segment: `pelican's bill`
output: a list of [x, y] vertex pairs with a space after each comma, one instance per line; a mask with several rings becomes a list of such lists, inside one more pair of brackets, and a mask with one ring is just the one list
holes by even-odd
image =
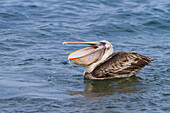
[[68, 59], [75, 63], [75, 64], [82, 65], [88, 65], [94, 62], [99, 59], [100, 59], [103, 54], [103, 52], [104, 52], [102, 48], [98, 48], [95, 46], [91, 46], [89, 47], [85, 47], [87, 48], [80, 49], [72, 53], [68, 56]]

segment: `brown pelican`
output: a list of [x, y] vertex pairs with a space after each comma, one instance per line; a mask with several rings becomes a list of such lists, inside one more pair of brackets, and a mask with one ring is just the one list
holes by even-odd
[[63, 44], [87, 44], [91, 45], [91, 46], [78, 50], [72, 53], [68, 56], [68, 60], [70, 60], [74, 62], [75, 64], [80, 65], [87, 65], [87, 67], [84, 72], [84, 78], [87, 79], [103, 79], [118, 78], [129, 77], [133, 75], [135, 75], [140, 72], [142, 68], [150, 62], [153, 61], [153, 58], [139, 54], [135, 52], [120, 52], [112, 53], [114, 48], [111, 43], [105, 40], [97, 42], [63, 42]]

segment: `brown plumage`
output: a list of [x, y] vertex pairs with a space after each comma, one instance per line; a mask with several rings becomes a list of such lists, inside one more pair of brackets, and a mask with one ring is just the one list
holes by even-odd
[[105, 62], [102, 63], [97, 65], [96, 67], [90, 74], [97, 79], [98, 78], [106, 79], [111, 78], [119, 78], [128, 77], [134, 75], [135, 75], [140, 72], [143, 67], [153, 60], [152, 58], [142, 55], [138, 54], [134, 52], [116, 52], [109, 56], [109, 58], [107, 58]]

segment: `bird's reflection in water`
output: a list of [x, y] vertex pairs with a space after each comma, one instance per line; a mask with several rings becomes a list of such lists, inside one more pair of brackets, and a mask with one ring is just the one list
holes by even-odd
[[70, 95], [82, 95], [86, 97], [98, 97], [102, 96], [111, 95], [127, 93], [135, 93], [141, 90], [142, 88], [141, 81], [140, 83], [141, 79], [140, 77], [132, 76], [132, 77], [120, 79], [104, 80], [84, 80], [85, 87], [84, 91], [79, 91], [71, 92]]

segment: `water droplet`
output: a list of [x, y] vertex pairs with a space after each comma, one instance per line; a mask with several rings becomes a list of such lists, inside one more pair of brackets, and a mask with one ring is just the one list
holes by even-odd
[[73, 65], [70, 60], [68, 60], [68, 64], [70, 64], [73, 69]]

